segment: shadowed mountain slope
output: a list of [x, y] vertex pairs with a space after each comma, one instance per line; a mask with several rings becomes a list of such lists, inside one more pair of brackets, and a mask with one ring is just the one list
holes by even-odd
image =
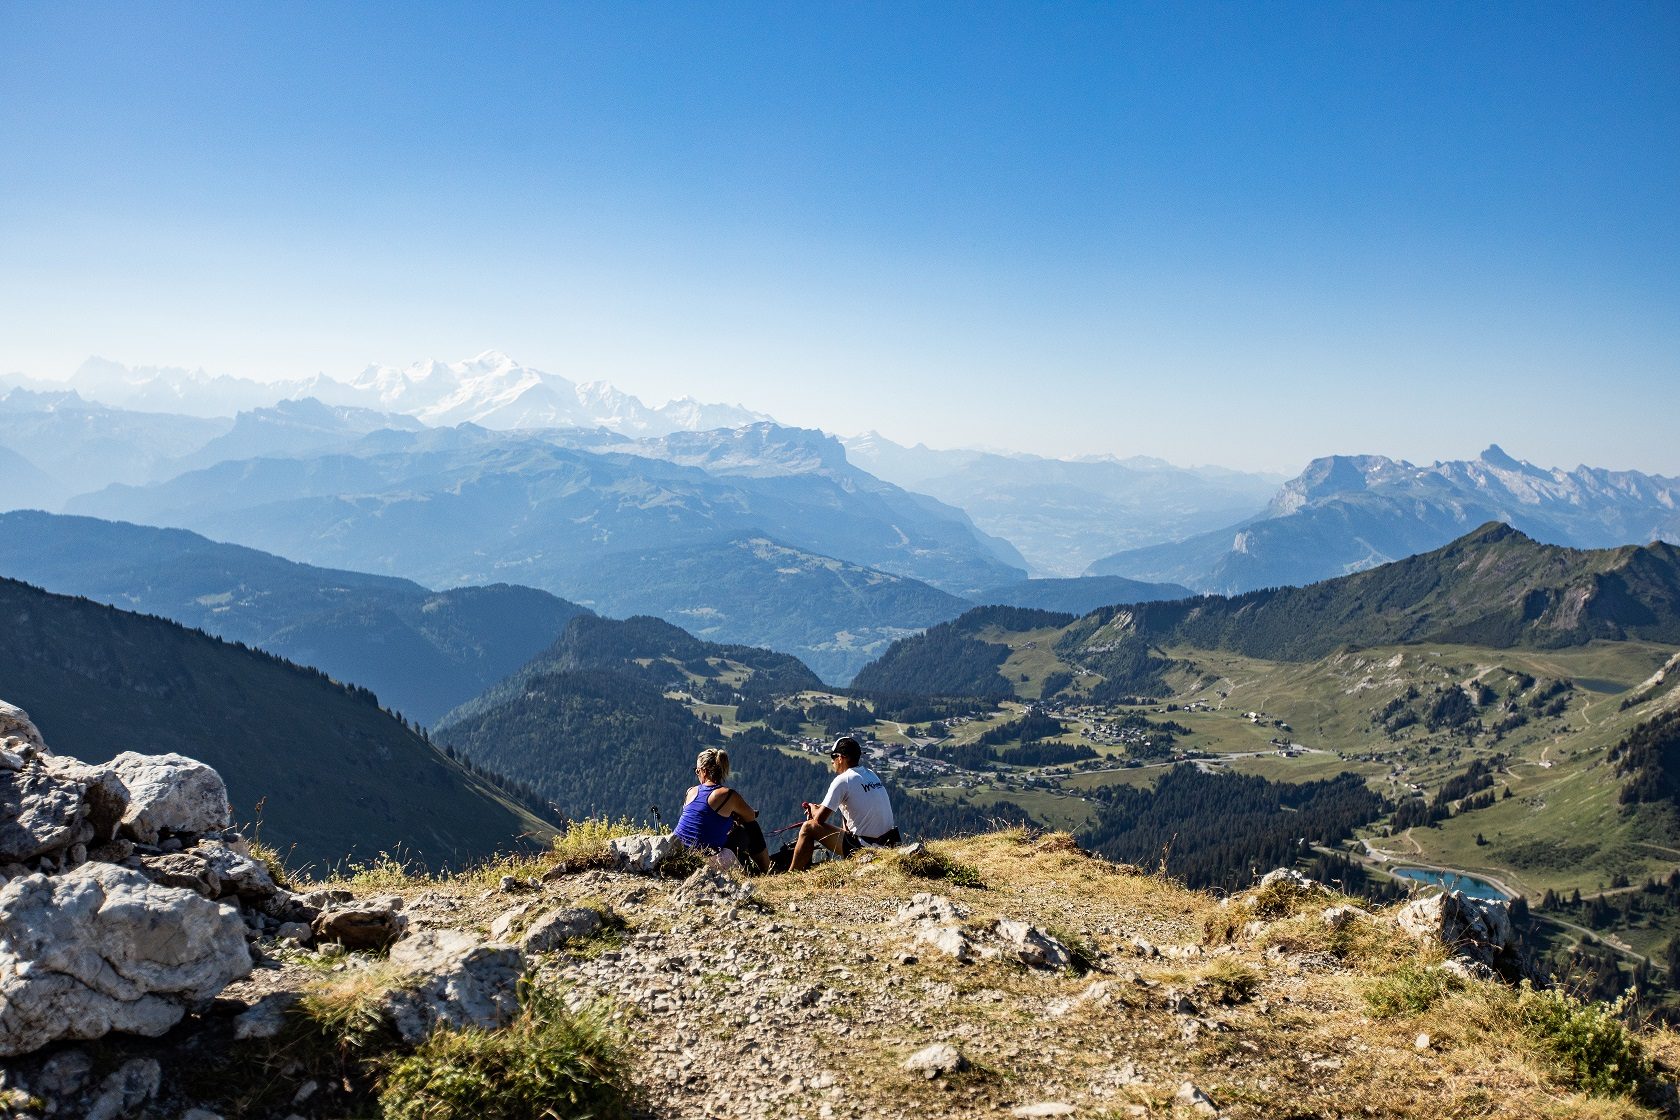
[[0, 648], [0, 694], [29, 712], [57, 751], [91, 762], [105, 761], [126, 750], [182, 753], [215, 767], [226, 781], [237, 819], [261, 822], [262, 838], [294, 861], [323, 869], [347, 858], [372, 859], [382, 850], [418, 859], [432, 866], [459, 865], [522, 845], [521, 835], [544, 826], [380, 709], [370, 693], [334, 683], [318, 672], [155, 618], [45, 592], [14, 580], [0, 579], [0, 617], [6, 621], [7, 640]]
[[303, 565], [249, 548], [210, 541], [191, 532], [32, 512], [0, 514], [0, 573], [63, 594], [80, 595], [127, 609], [159, 615], [229, 640], [254, 645], [374, 691], [384, 705], [426, 724], [510, 673], [549, 644], [583, 608], [542, 591], [502, 584], [434, 592], [408, 580]]

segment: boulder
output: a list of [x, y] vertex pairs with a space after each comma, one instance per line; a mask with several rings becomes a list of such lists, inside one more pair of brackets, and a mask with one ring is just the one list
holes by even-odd
[[538, 917], [526, 931], [522, 944], [525, 953], [551, 952], [560, 948], [568, 941], [589, 936], [602, 928], [606, 922], [600, 911], [584, 907], [569, 907], [549, 911]]
[[519, 1011], [519, 984], [525, 970], [522, 952], [511, 946], [479, 941], [457, 930], [424, 930], [398, 941], [391, 949], [388, 962], [411, 978], [405, 986], [386, 994], [381, 1007], [406, 1042], [417, 1045], [438, 1027], [493, 1029], [509, 1024]]
[[968, 912], [944, 896], [924, 892], [913, 895], [909, 902], [900, 905], [895, 915], [895, 921], [905, 924], [955, 924], [966, 918]]
[[618, 869], [641, 873], [653, 873], [670, 852], [674, 837], [669, 834], [638, 834], [609, 840], [609, 847]]
[[191, 890], [207, 899], [219, 899], [222, 893], [222, 881], [207, 862], [193, 854], [181, 852], [154, 856], [144, 855], [140, 857], [140, 872], [159, 885]]
[[901, 1068], [909, 1072], [921, 1074], [929, 1080], [948, 1074], [966, 1070], [970, 1064], [957, 1048], [947, 1043], [936, 1043], [916, 1052], [902, 1063]]
[[46, 756], [41, 760], [47, 774], [59, 780], [73, 782], [82, 787], [86, 822], [91, 830], [90, 843], [103, 845], [113, 841], [130, 801], [129, 791], [115, 770], [107, 766], [90, 765], [66, 756]]
[[1002, 954], [1033, 968], [1056, 969], [1071, 969], [1074, 965], [1073, 955], [1059, 939], [1025, 922], [1004, 919], [996, 922], [993, 932], [1002, 943]]
[[259, 903], [275, 896], [279, 889], [265, 865], [219, 840], [202, 841], [191, 850], [191, 854], [204, 861], [221, 883], [222, 897], [236, 895], [242, 902]]
[[1494, 968], [1508, 975], [1514, 975], [1521, 969], [1516, 934], [1510, 919], [1508, 901], [1475, 899], [1457, 891], [1418, 898], [1402, 907], [1395, 917], [1401, 929], [1415, 938], [1439, 940], [1450, 947], [1455, 953]]
[[111, 761], [108, 768], [115, 772], [129, 792], [129, 802], [121, 821], [122, 834], [144, 844], [156, 844], [164, 833], [190, 834], [219, 833], [233, 826], [225, 785], [217, 772], [209, 766], [177, 754], [151, 755], [124, 752]]
[[77, 829], [84, 815], [84, 786], [80, 783], [54, 777], [37, 765], [27, 765], [21, 770], [0, 770], [0, 863], [23, 863], [67, 848], [78, 841]]
[[31, 874], [0, 887], [0, 1056], [24, 1055], [60, 1038], [93, 1039], [115, 1030], [159, 1036], [180, 1020], [187, 1010], [208, 1004], [230, 981], [248, 975], [252, 965], [237, 909], [210, 901], [190, 891], [157, 885], [135, 870], [91, 862], [55, 878]]
[[317, 941], [336, 942], [351, 950], [377, 950], [393, 944], [407, 928], [407, 919], [401, 912], [401, 898], [376, 898], [335, 906], [322, 912], [314, 920], [312, 928]]
[[43, 754], [47, 753], [44, 740], [26, 712], [12, 704], [0, 700], [0, 746], [14, 753], [22, 753], [30, 749]]

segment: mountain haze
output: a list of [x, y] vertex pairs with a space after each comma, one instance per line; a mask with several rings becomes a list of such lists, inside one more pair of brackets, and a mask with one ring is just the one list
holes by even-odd
[[500, 433], [465, 425], [417, 432], [379, 431], [361, 439], [350, 454], [225, 462], [151, 486], [114, 486], [68, 503], [73, 513], [185, 528], [309, 563], [404, 577], [435, 588], [512, 581], [546, 590], [611, 614], [656, 613], [723, 640], [772, 646], [812, 658], [828, 679], [844, 680], [886, 640], [961, 612], [964, 594], [1021, 578], [1007, 545], [981, 535], [962, 512], [875, 479], [849, 466], [835, 441], [819, 433], [767, 427], [692, 436], [670, 453], [678, 458], [727, 461], [718, 473], [646, 454], [580, 451], [534, 433]]
[[1119, 549], [1170, 541], [1245, 518], [1262, 508], [1279, 481], [1276, 477], [1211, 468], [1185, 469], [1151, 458], [1065, 460], [974, 451], [935, 451], [919, 445], [908, 449], [874, 433], [845, 441], [849, 458], [875, 475], [965, 510], [984, 531], [1008, 540], [1022, 552], [1033, 575], [1075, 577], [1094, 561]]

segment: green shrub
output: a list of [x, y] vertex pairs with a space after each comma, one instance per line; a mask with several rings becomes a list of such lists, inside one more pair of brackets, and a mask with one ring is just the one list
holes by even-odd
[[944, 881], [956, 886], [985, 889], [985, 883], [976, 867], [950, 858], [929, 844], [906, 851], [897, 858], [896, 866], [904, 874], [914, 878]]
[[558, 865], [573, 871], [613, 867], [614, 859], [609, 844], [612, 839], [648, 831], [628, 818], [621, 818], [615, 821], [604, 818], [588, 818], [569, 822], [564, 830], [556, 835], [552, 842], [552, 850]]
[[1566, 1085], [1595, 1096], [1636, 1095], [1653, 1076], [1653, 1067], [1641, 1044], [1619, 1017], [1625, 1005], [1621, 999], [1609, 1004], [1585, 1001], [1558, 990], [1536, 991], [1525, 981], [1513, 1011], [1520, 1028], [1535, 1042], [1555, 1075]]
[[520, 1018], [503, 1030], [439, 1030], [410, 1055], [390, 1060], [384, 1068], [379, 1102], [384, 1120], [530, 1120], [589, 1117], [599, 1120], [629, 1116], [627, 1066], [624, 1044], [599, 1008], [578, 1013], [567, 1011], [558, 992], [532, 986], [526, 990]]
[[1366, 1002], [1372, 1014], [1379, 1018], [1388, 1018], [1403, 1014], [1420, 1014], [1427, 1011], [1451, 993], [1463, 989], [1464, 983], [1460, 977], [1441, 968], [1404, 964], [1373, 984], [1365, 992]]

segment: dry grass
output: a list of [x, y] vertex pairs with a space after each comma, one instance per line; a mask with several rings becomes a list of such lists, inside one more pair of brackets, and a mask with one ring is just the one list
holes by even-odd
[[[847, 1055], [834, 1069], [856, 1114], [994, 1115], [1032, 1100], [1071, 1099], [1084, 1114], [1125, 1116], [1131, 1104], [1174, 1116], [1172, 1095], [1184, 1079], [1202, 1086], [1231, 1120], [1338, 1115], [1470, 1118], [1584, 1117], [1602, 1120], [1657, 1116], [1658, 1110], [1627, 1095], [1590, 1097], [1578, 1072], [1565, 1077], [1556, 1039], [1598, 1039], [1569, 1008], [1521, 1011], [1521, 994], [1499, 983], [1435, 982], [1446, 950], [1402, 937], [1389, 925], [1361, 917], [1332, 929], [1319, 916], [1342, 898], [1280, 886], [1249, 906], [1188, 890], [1168, 878], [1094, 860], [1065, 835], [1011, 830], [938, 842], [930, 850], [942, 864], [972, 870], [987, 889], [910, 874], [898, 854], [880, 853], [820, 864], [807, 873], [754, 879], [760, 899], [829, 945], [857, 945], [858, 957], [847, 961], [846, 1001], [820, 1024], [808, 1044]], [[1019, 918], [1081, 945], [1098, 969], [1087, 978], [1037, 972], [996, 960], [966, 965], [919, 949], [915, 965], [896, 965], [900, 931], [887, 923], [896, 908], [918, 889], [944, 892], [971, 911], [973, 923]], [[579, 822], [532, 862], [475, 869], [477, 878], [604, 865], [607, 841], [629, 830], [625, 823]], [[353, 1038], [375, 976], [334, 974], [313, 996], [309, 1013], [327, 1033]], [[919, 1047], [944, 1038], [956, 1040], [976, 1071], [936, 1083], [897, 1072], [899, 1062]], [[1646, 1030], [1640, 1044], [1658, 1063], [1680, 1063], [1680, 1035]], [[1164, 996], [1170, 988], [1191, 995], [1195, 1015], [1174, 1015]], [[1146, 959], [1129, 947], [1139, 935], [1178, 955]], [[1221, 942], [1218, 952], [1187, 956], [1173, 947]], [[1128, 1064], [1137, 1070], [1135, 1082], [1113, 1080]], [[898, 1001], [887, 1015], [868, 1013], [887, 999]], [[1266, 925], [1250, 937], [1242, 927], [1256, 918]], [[1106, 982], [1099, 995], [1080, 1001], [1096, 981]]]

